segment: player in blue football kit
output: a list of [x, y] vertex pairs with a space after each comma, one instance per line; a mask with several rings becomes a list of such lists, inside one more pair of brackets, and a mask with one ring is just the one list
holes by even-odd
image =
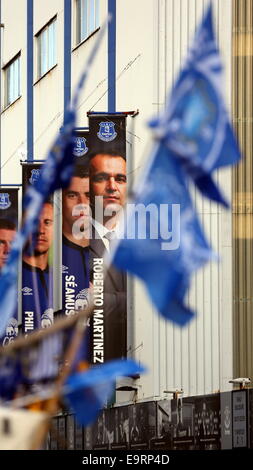
[[50, 326], [53, 322], [53, 276], [52, 269], [48, 263], [49, 250], [53, 240], [53, 204], [48, 200], [43, 206], [39, 221], [38, 228], [31, 241], [30, 240], [23, 254], [22, 275], [22, 324], [23, 332], [26, 334], [38, 328]]
[[89, 273], [89, 254], [88, 247], [82, 247], [71, 242], [63, 235], [62, 253], [63, 269], [63, 283], [62, 287], [63, 295], [63, 308], [66, 315], [73, 315], [76, 310], [84, 309], [88, 304]]
[[22, 307], [23, 319], [22, 323], [23, 331], [26, 334], [38, 328], [50, 326], [53, 322], [53, 278], [52, 271], [48, 266], [43, 271], [42, 269], [31, 265], [23, 261], [22, 270], [22, 280], [23, 284], [22, 295]]
[[69, 187], [63, 191], [62, 202], [63, 224], [62, 264], [63, 278], [63, 308], [66, 315], [73, 315], [75, 310], [82, 309], [86, 307], [88, 303], [89, 273], [89, 178], [89, 173], [88, 166], [83, 165], [81, 166], [76, 166]]
[[[0, 272], [7, 260], [11, 247], [11, 245], [16, 233], [16, 228], [15, 224], [11, 221], [7, 219], [0, 219]], [[16, 308], [16, 311], [13, 316], [9, 319], [4, 336], [1, 338], [0, 343], [4, 346], [8, 345], [18, 334], [18, 308]]]
[[[72, 315], [78, 310], [85, 309], [89, 303], [89, 216], [90, 212], [89, 203], [89, 171], [88, 164], [76, 165], [69, 187], [62, 192], [62, 206], [63, 224], [62, 229], [63, 233], [62, 244], [62, 307], [65, 315]], [[81, 361], [84, 366], [88, 358], [89, 361], [90, 351], [89, 341], [85, 341], [83, 350], [80, 354]], [[86, 336], [89, 337], [89, 329]]]

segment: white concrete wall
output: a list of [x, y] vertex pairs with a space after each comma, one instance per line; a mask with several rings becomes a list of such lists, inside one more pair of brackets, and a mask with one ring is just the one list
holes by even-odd
[[[167, 323], [154, 311], [141, 284], [135, 280], [134, 295], [135, 322], [130, 332], [129, 353], [149, 367], [149, 373], [141, 378], [139, 398], [164, 396], [164, 391], [183, 387], [185, 395], [207, 393], [228, 388], [228, 379], [232, 377], [232, 244], [231, 215], [194, 194], [200, 219], [204, 224], [213, 248], [220, 254], [222, 260], [220, 264], [211, 263], [194, 278], [188, 302], [199, 313], [189, 326], [182, 330]], [[167, 91], [175, 79], [186, 54], [189, 41], [208, 0], [117, 0], [117, 83], [117, 111], [139, 110], [139, 115], [134, 118], [128, 117], [127, 142], [129, 165], [135, 178], [142, 171], [151, 143], [151, 134], [146, 125], [147, 120], [162, 110], [166, 101]], [[7, 62], [21, 49], [21, 98], [2, 113], [2, 182], [17, 183], [21, 182], [20, 158], [22, 149], [26, 149], [26, 0], [15, 0], [15, 10], [11, 1], [2, 0], [2, 22], [6, 24], [2, 34], [2, 65]], [[34, 118], [35, 158], [44, 158], [49, 145], [63, 120], [63, 0], [34, 0], [34, 34], [40, 29], [57, 13], [57, 66], [34, 85]], [[107, 37], [105, 37], [86, 87], [81, 96], [78, 118], [78, 126], [87, 126], [86, 111], [107, 111]], [[230, 103], [231, 89], [231, 12], [232, 2], [228, 0], [213, 0], [218, 36], [226, 67], [225, 86], [227, 102]], [[97, 33], [77, 47], [75, 40], [75, 4], [73, 0], [72, 69], [72, 88], [76, 82], [94, 41]], [[218, 175], [219, 182], [231, 201], [231, 171], [226, 169]], [[101, 22], [107, 13], [107, 0], [101, 0]], [[34, 66], [36, 83], [36, 59]]]
[[[231, 213], [203, 199], [194, 192], [193, 196], [198, 208], [199, 217], [204, 226], [211, 244], [221, 257], [221, 263], [210, 263], [194, 277], [189, 295], [189, 303], [198, 314], [190, 325], [182, 330], [161, 319], [152, 308], [142, 285], [135, 280], [134, 299], [136, 316], [133, 336], [129, 352], [149, 367], [149, 374], [141, 378], [139, 397], [164, 396], [163, 391], [183, 388], [185, 395], [207, 393], [230, 388], [228, 381], [232, 376], [233, 357], [232, 352], [232, 246]], [[135, 145], [132, 167], [136, 178], [145, 164], [147, 153], [147, 143], [152, 139], [145, 123], [149, 118], [158, 113], [164, 108], [168, 91], [176, 77], [186, 55], [189, 42], [208, 2], [199, 0], [187, 0], [169, 1], [163, 0], [139, 2], [118, 0], [117, 5], [117, 92], [117, 110], [139, 109], [140, 113], [134, 120], [134, 134], [128, 133], [129, 145], [133, 140]], [[217, 0], [213, 2], [218, 36], [223, 57], [226, 68], [224, 80], [227, 103], [231, 102], [231, 1]], [[231, 170], [224, 170], [218, 176], [219, 183], [231, 201]], [[133, 125], [128, 118], [129, 127]]]
[[62, 124], [63, 116], [64, 80], [63, 65], [64, 43], [63, 29], [64, 23], [64, 0], [45, 1], [35, 0], [34, 3], [34, 36], [56, 15], [56, 66], [38, 81], [37, 66], [37, 38], [34, 38], [34, 159], [44, 159], [46, 155], [48, 148]]
[[[26, 148], [26, 55], [26, 1], [22, 0], [13, 2], [2, 1], [2, 22], [5, 28], [1, 28], [2, 39], [1, 68], [16, 56], [21, 51], [20, 74], [21, 72], [21, 97], [6, 109], [4, 109], [5, 81], [5, 75], [2, 70], [1, 90], [2, 94], [1, 119], [2, 130], [1, 141], [1, 163], [2, 169], [1, 173], [2, 179], [1, 183], [11, 183], [15, 184], [20, 182], [21, 174], [21, 169], [19, 161]], [[15, 8], [12, 7], [15, 2]]]
[[[107, 111], [107, 94], [108, 84], [107, 80], [108, 76], [107, 65], [107, 33], [106, 31], [101, 46], [93, 63], [92, 70], [88, 78], [85, 86], [81, 93], [78, 111], [78, 117], [77, 127], [88, 127], [87, 111]], [[72, 54], [72, 90], [77, 82], [85, 64], [89, 54], [99, 33], [97, 31], [86, 40], [82, 41], [79, 45], [76, 42], [76, 18], [75, 1], [72, 0]], [[107, 15], [107, 0], [101, 0], [100, 5], [100, 25], [102, 25]]]

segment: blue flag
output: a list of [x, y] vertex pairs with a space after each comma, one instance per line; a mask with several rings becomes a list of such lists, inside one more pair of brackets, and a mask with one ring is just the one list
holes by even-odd
[[126, 222], [124, 229], [124, 235], [114, 253], [113, 262], [120, 270], [126, 270], [142, 279], [145, 283], [152, 301], [160, 313], [166, 318], [181, 325], [185, 324], [192, 318], [193, 314], [184, 304], [185, 294], [189, 286], [191, 274], [214, 256], [206, 240], [193, 207], [183, 170], [178, 160], [169, 157], [167, 148], [162, 143], [156, 145], [151, 159], [152, 163], [149, 167], [146, 175], [140, 183], [133, 204], [127, 204]]
[[167, 107], [164, 112], [150, 124], [153, 130], [156, 141], [153, 152], [135, 194], [133, 207], [127, 207], [126, 222], [121, 239], [112, 256], [114, 264], [121, 270], [126, 270], [142, 279], [156, 308], [164, 317], [173, 321], [182, 326], [190, 320], [193, 314], [185, 304], [185, 295], [189, 287], [192, 274], [209, 260], [217, 258], [212, 252], [206, 239], [191, 200], [188, 183], [192, 180], [204, 195], [217, 202], [228, 205], [212, 177], [212, 172], [217, 168], [238, 162], [240, 155], [234, 135], [228, 119], [220, 89], [221, 71], [221, 64], [214, 37], [212, 21], [212, 11], [210, 6], [197, 32], [193, 46], [186, 63], [173, 90]]
[[18, 357], [15, 356], [11, 357], [2, 355], [0, 358], [0, 401], [8, 401], [13, 399], [18, 387], [23, 380], [23, 377], [21, 363]]
[[98, 366], [94, 366], [84, 372], [74, 374], [69, 377], [66, 383], [65, 394], [72, 408], [76, 414], [77, 421], [83, 425], [87, 425], [94, 421], [97, 416], [108, 400], [113, 392], [116, 378], [119, 377], [139, 374], [145, 372], [144, 368], [131, 360], [115, 360], [102, 364]]
[[52, 192], [59, 188], [68, 186], [72, 174], [73, 160], [73, 136], [76, 123], [76, 113], [79, 96], [87, 77], [106, 28], [106, 21], [96, 41], [88, 59], [86, 65], [76, 88], [72, 102], [65, 116], [64, 124], [48, 154], [47, 158], [37, 181], [29, 187], [25, 195], [23, 206], [25, 216], [23, 224], [14, 241], [7, 262], [2, 271], [0, 278], [0, 337], [4, 333], [8, 320], [12, 316], [15, 309], [17, 298], [16, 286], [18, 269], [18, 259], [30, 234], [36, 230], [40, 212], [44, 202]]
[[212, 18], [212, 9], [211, 4], [197, 32], [186, 62], [173, 89], [165, 112], [150, 123], [155, 135], [167, 148], [170, 156], [178, 160], [187, 174], [194, 182], [200, 191], [207, 197], [226, 206], [228, 204], [212, 177], [212, 172], [218, 168], [236, 163], [240, 158], [240, 153], [226, 110], [222, 93], [222, 66], [215, 40]]

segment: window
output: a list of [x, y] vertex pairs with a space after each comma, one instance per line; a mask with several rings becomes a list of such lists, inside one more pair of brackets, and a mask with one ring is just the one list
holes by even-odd
[[99, 24], [99, 0], [77, 0], [77, 44], [78, 44], [90, 35], [94, 31], [98, 28]]
[[52, 20], [45, 28], [43, 28], [37, 36], [38, 44], [38, 78], [40, 78], [56, 64], [56, 19]]
[[5, 68], [5, 107], [6, 107], [15, 101], [20, 95], [20, 53], [16, 58], [11, 61]]

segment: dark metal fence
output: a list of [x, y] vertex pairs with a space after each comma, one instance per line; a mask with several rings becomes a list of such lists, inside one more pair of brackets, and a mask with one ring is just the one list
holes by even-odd
[[142, 402], [109, 408], [102, 410], [96, 422], [91, 426], [85, 428], [79, 425], [76, 417], [72, 414], [60, 414], [53, 419], [52, 425], [47, 444], [47, 449], [100, 450], [143, 450], [147, 449], [200, 450], [210, 450], [240, 448], [253, 448], [253, 388], [209, 395], [181, 398], [169, 400]]

